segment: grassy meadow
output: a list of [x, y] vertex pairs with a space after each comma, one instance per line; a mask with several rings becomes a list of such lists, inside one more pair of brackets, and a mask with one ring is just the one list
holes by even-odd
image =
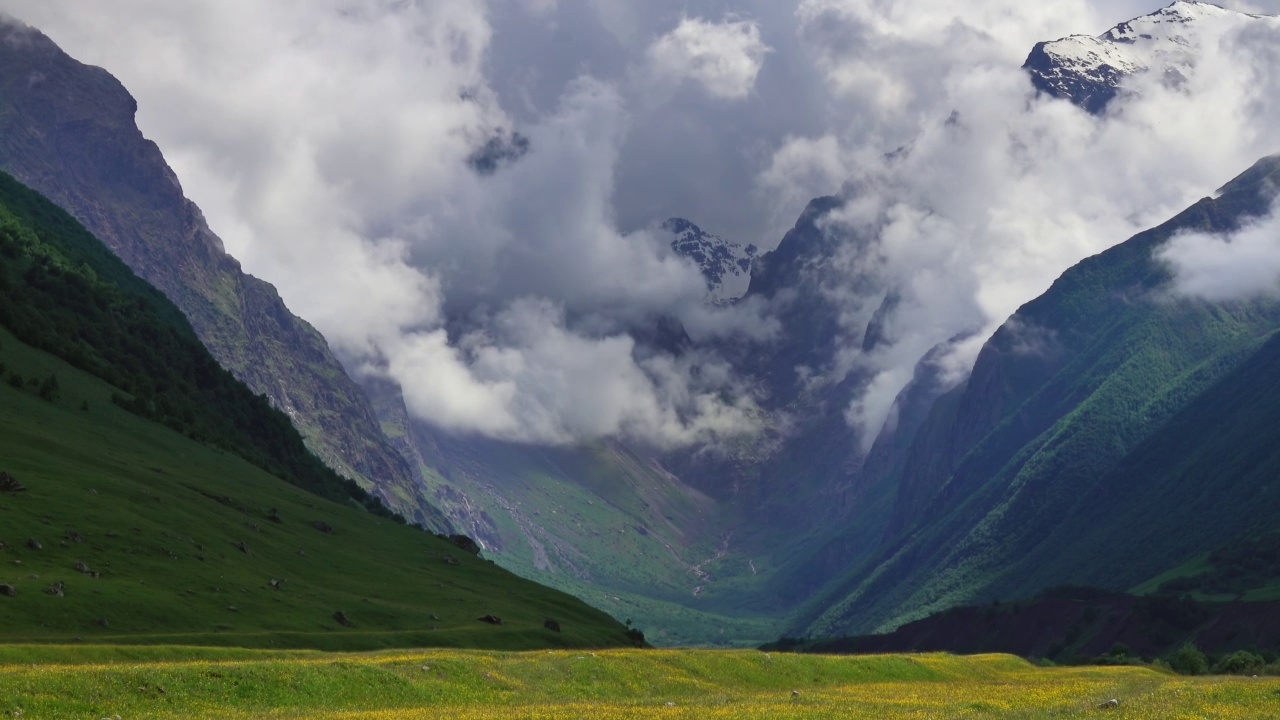
[[[367, 654], [174, 648], [0, 646], [0, 714], [30, 718], [303, 718], [355, 720], [398, 720], [404, 718], [505, 718], [525, 720], [591, 718], [1017, 718], [1109, 717], [1139, 719], [1214, 718], [1274, 718], [1280, 716], [1280, 678], [1182, 678], [1142, 668], [1040, 668], [1006, 655], [959, 657], [943, 655], [845, 657], [775, 654], [752, 651], [674, 650], [544, 651], [516, 652], [449, 650], [389, 651]], [[1116, 698], [1118, 707], [1104, 711], [1098, 705]]]

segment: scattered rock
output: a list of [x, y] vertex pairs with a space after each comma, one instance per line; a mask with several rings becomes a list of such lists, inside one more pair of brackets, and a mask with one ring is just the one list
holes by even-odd
[[11, 549], [11, 547], [5, 543], [1, 542], [0, 543], [0, 551], [6, 551]]
[[1115, 709], [1119, 707], [1119, 703], [1118, 699], [1111, 699], [1104, 702], [1098, 706], [1098, 709], [1105, 710]]
[[0, 596], [13, 597], [19, 594], [14, 586], [7, 584], [0, 584]]
[[256, 532], [261, 532], [261, 528], [259, 524], [251, 522], [246, 524], [250, 529]]
[[449, 535], [449, 541], [456, 547], [471, 554], [479, 556], [482, 549], [478, 543], [468, 536], [460, 534]]
[[42, 545], [39, 541], [34, 538], [29, 538], [26, 544], [28, 548], [32, 550], [39, 551], [43, 549]]
[[446, 554], [442, 558], [445, 563], [451, 565], [460, 565], [460, 561], [454, 556]]
[[438, 615], [434, 614], [430, 614], [429, 616], [431, 620], [436, 621], [440, 621], [441, 619]]
[[313, 521], [313, 527], [318, 531], [325, 534], [334, 534], [334, 528], [325, 522], [321, 521]]
[[354, 624], [349, 618], [344, 611], [339, 610], [334, 612], [333, 619], [341, 625], [350, 628], [356, 627]]
[[245, 541], [239, 541], [234, 544], [236, 548], [246, 555], [252, 557], [252, 553], [249, 547]]
[[104, 628], [108, 628], [110, 624], [106, 618], [100, 618], [95, 621], [100, 627]]
[[227, 605], [227, 610], [233, 612], [238, 612], [238, 607], [233, 605], [229, 605], [228, 607]]
[[68, 541], [79, 544], [83, 544], [85, 541], [82, 535], [75, 531], [71, 530], [67, 530], [64, 535]]
[[282, 589], [282, 581], [277, 579], [272, 579], [269, 584], [272, 589], [277, 591]]
[[500, 617], [492, 615], [486, 615], [477, 619], [482, 622], [483, 622], [497, 626], [501, 626], [503, 622]]
[[790, 697], [794, 700], [798, 699], [800, 695], [799, 691], [794, 689]]
[[267, 519], [273, 522], [278, 523], [283, 523], [282, 517], [281, 517], [277, 508], [270, 508], [267, 513]]
[[59, 597], [64, 597], [65, 584], [62, 582], [56, 582], [47, 586], [44, 592], [49, 595]]
[[0, 471], [0, 492], [7, 493], [12, 493], [23, 492], [28, 489], [20, 483], [11, 475], [8, 472]]
[[559, 633], [561, 632], [561, 627], [557, 620], [551, 619], [547, 619], [544, 623], [544, 628], [551, 631]]

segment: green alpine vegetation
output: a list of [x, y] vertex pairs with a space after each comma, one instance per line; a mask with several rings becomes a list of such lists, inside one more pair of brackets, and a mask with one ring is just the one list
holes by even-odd
[[[1271, 210], [1280, 158], [1272, 156], [1162, 226], [1139, 235], [1067, 271], [1046, 294], [1024, 306], [985, 346], [969, 380], [937, 402], [896, 473], [897, 501], [889, 531], [876, 551], [802, 610], [789, 634], [819, 636], [882, 631], [954, 606], [1031, 597], [1044, 588], [1067, 583], [1125, 591], [1223, 547], [1273, 529], [1280, 520], [1280, 505], [1272, 499], [1280, 462], [1280, 394], [1274, 373], [1280, 358], [1280, 302], [1263, 298], [1216, 302], [1173, 293], [1170, 272], [1155, 253], [1170, 238], [1181, 232], [1228, 233]], [[1275, 582], [1252, 561], [1243, 560], [1233, 577], [1205, 576], [1206, 594], [1231, 579], [1229, 591], [1238, 594]]]
[[429, 645], [506, 648], [626, 646], [642, 641], [641, 635], [571, 597], [518, 578], [450, 540], [405, 525], [352, 482], [339, 477], [308, 453], [285, 416], [235, 381], [208, 355], [176, 307], [134, 275], [70, 217], [9, 177], [0, 177], [0, 340], [0, 473], [0, 639], [6, 642], [106, 642], [326, 648], [340, 650]]

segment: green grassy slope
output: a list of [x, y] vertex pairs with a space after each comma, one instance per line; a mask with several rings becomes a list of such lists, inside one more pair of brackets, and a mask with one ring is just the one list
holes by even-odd
[[[890, 539], [872, 560], [840, 580], [794, 629], [800, 635], [850, 634], [888, 628], [951, 606], [1032, 595], [1045, 586], [1065, 583], [1128, 587], [1225, 541], [1223, 520], [1258, 508], [1252, 462], [1264, 447], [1244, 415], [1228, 434], [1216, 435], [1214, 421], [1202, 411], [1179, 414], [1257, 352], [1280, 323], [1280, 304], [1261, 301], [1213, 303], [1167, 296], [1168, 271], [1153, 258], [1153, 250], [1178, 231], [1231, 231], [1242, 219], [1267, 212], [1273, 194], [1268, 178], [1280, 174], [1280, 160], [1271, 157], [1227, 186], [1217, 198], [1205, 199], [1162, 227], [1140, 235], [1068, 271], [1045, 295], [1027, 305], [985, 346], [966, 388], [934, 417], [918, 439], [904, 475], [902, 493], [916, 500], [898, 505], [900, 534]], [[1126, 460], [1169, 423], [1187, 421], [1179, 436], [1167, 438], [1163, 450], [1199, 447], [1199, 459], [1183, 467], [1157, 463], [1159, 452], [1126, 465]], [[1231, 474], [1219, 472], [1232, 463], [1215, 451], [1244, 452]], [[1268, 391], [1275, 383], [1266, 372], [1256, 377]], [[1235, 406], [1222, 399], [1222, 411]], [[1228, 451], [1226, 440], [1240, 441]]]
[[[4, 333], [0, 335], [0, 363], [27, 378], [59, 377], [60, 397], [52, 402], [40, 398], [36, 388], [0, 385], [0, 467], [29, 489], [0, 495], [0, 583], [13, 585], [18, 595], [0, 598], [0, 640], [67, 643], [75, 638], [116, 643], [164, 643], [340, 649], [425, 645], [521, 648], [628, 644], [622, 625], [570, 596], [525, 581], [434, 536], [300, 490], [227, 453], [208, 447], [119, 408], [109, 400], [116, 389]], [[487, 613], [504, 619], [500, 628], [476, 620]], [[342, 627], [333, 616], [343, 610], [355, 627]], [[561, 634], [542, 628], [548, 618], [561, 622]], [[64, 582], [63, 597], [46, 594], [47, 587]], [[93, 578], [74, 569], [78, 562], [101, 575]], [[317, 530], [317, 521], [332, 527], [332, 534]], [[28, 548], [28, 539], [39, 541], [42, 550]]]
[[[310, 453], [287, 417], [238, 382], [208, 354], [177, 307], [132, 272], [70, 216], [12, 178], [0, 172], [0, 323], [25, 343], [36, 346], [109, 383], [121, 391], [111, 402], [205, 442], [235, 453], [275, 475], [330, 499], [355, 502], [375, 513], [392, 517], [383, 505], [350, 480], [344, 480]], [[51, 386], [43, 391], [53, 396], [57, 391]]]

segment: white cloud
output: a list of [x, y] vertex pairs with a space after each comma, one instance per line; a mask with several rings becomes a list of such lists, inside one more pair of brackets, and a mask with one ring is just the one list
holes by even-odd
[[[339, 353], [367, 371], [388, 374], [403, 385], [411, 413], [447, 429], [523, 441], [557, 443], [623, 434], [659, 446], [710, 442], [755, 428], [750, 399], [715, 358], [672, 357], [637, 343], [631, 335], [662, 317], [687, 315], [709, 335], [753, 322], [746, 310], [713, 311], [701, 306], [705, 287], [697, 268], [647, 233], [624, 234], [616, 227], [612, 181], [630, 118], [616, 85], [585, 77], [568, 82], [556, 107], [518, 130], [531, 141], [527, 155], [489, 175], [473, 171], [466, 160], [497, 133], [506, 138], [514, 127], [484, 75], [492, 34], [486, 5], [468, 0], [399, 3], [382, 0], [200, 0], [179, 4], [158, 0], [121, 0], [110, 6], [12, 0], [18, 15], [47, 29], [81, 59], [110, 67], [141, 99], [140, 124], [159, 141], [186, 186], [247, 270], [276, 284], [288, 304], [320, 329]], [[557, 12], [552, 2], [526, 7], [542, 15]]]
[[1173, 275], [1175, 293], [1216, 301], [1269, 298], [1280, 297], [1280, 214], [1273, 214], [1267, 218], [1250, 224], [1236, 232], [1227, 235], [1188, 233], [1176, 236], [1158, 250], [1155, 256], [1168, 266]]
[[648, 57], [654, 71], [660, 76], [681, 80], [688, 79], [698, 82], [712, 95], [727, 100], [738, 100], [747, 97], [753, 89], [766, 57], [771, 50], [762, 40], [759, 26], [752, 21], [729, 19], [716, 23], [695, 17], [682, 19], [676, 28], [654, 42], [648, 49]]
[[[840, 307], [865, 309], [848, 315], [848, 336], [857, 338], [887, 286], [902, 298], [885, 329], [886, 339], [868, 354], [852, 343], [835, 367], [838, 373], [858, 368], [873, 379], [846, 414], [868, 447], [889, 414], [895, 396], [911, 378], [910, 367], [930, 349], [959, 335], [984, 339], [1023, 303], [1043, 292], [1057, 276], [1076, 262], [1163, 221], [1278, 147], [1272, 130], [1280, 120], [1279, 26], [1230, 28], [1203, 38], [1201, 59], [1184, 88], [1166, 87], [1157, 76], [1138, 77], [1129, 84], [1133, 94], [1114, 104], [1106, 117], [1093, 117], [1064, 101], [1038, 98], [1020, 67], [1029, 34], [1047, 38], [1048, 7], [996, 2], [960, 14], [954, 4], [928, 1], [886, 4], [857, 0], [806, 0], [799, 9], [803, 30], [835, 96], [848, 106], [868, 109], [820, 136], [794, 140], [781, 147], [760, 182], [766, 189], [803, 183], [807, 173], [823, 175], [828, 167], [849, 167], [848, 204], [825, 221], [829, 233], [848, 242], [835, 267], [860, 267], [860, 273], [831, 272], [825, 280]], [[950, 367], [970, 367], [980, 343], [971, 341], [954, 347]], [[1078, 15], [1089, 16], [1087, 3], [1074, 3]], [[866, 285], [867, 266], [879, 282]]]
[[[870, 429], [921, 354], [958, 331], [989, 329], [1071, 263], [1163, 218], [1257, 158], [1275, 126], [1274, 38], [1257, 38], [1232, 66], [1209, 59], [1194, 98], [1156, 87], [1103, 122], [1060, 103], [1034, 102], [1018, 66], [1035, 41], [1104, 28], [1163, 3], [1069, 0], [1032, 6], [1005, 0], [968, 7], [936, 0], [738, 0], [727, 7], [718, 0], [274, 0], [112, 0], [0, 0], [0, 7], [46, 30], [75, 57], [109, 68], [139, 99], [142, 130], [159, 142], [191, 195], [248, 270], [276, 284], [292, 309], [315, 323], [346, 356], [401, 381], [414, 413], [448, 428], [522, 440], [554, 442], [622, 433], [660, 444], [706, 442], [755, 427], [755, 412], [737, 374], [714, 356], [666, 354], [639, 341], [657, 316], [677, 316], [695, 339], [741, 337], [765, 343], [781, 331], [759, 301], [723, 311], [702, 307], [702, 278], [642, 228], [676, 214], [734, 240], [773, 247], [810, 197], [833, 193], [848, 178], [858, 198], [830, 223], [873, 236], [875, 253], [861, 257], [852, 244], [831, 267], [877, 269], [904, 297], [883, 344], [869, 356], [845, 352], [837, 367], [865, 366], [878, 378], [851, 414]], [[526, 156], [485, 177], [468, 169], [467, 157], [491, 138], [514, 130], [531, 139]], [[834, 275], [823, 288], [853, 326], [869, 312], [868, 289]], [[909, 144], [912, 152], [887, 161], [884, 153]], [[673, 79], [698, 91], [673, 93]]]

